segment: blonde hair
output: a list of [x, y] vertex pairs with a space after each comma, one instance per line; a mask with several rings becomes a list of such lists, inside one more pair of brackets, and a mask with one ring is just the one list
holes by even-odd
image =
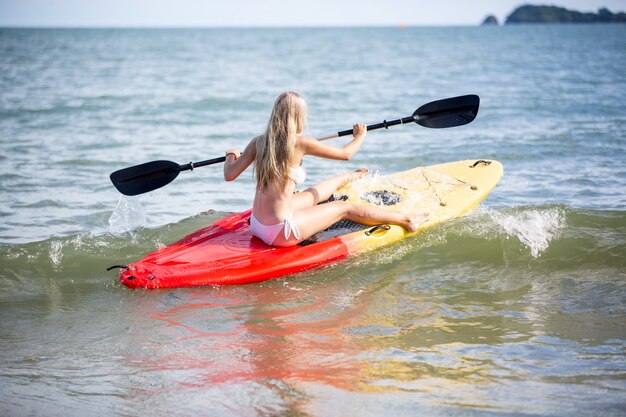
[[307, 117], [307, 107], [304, 98], [294, 92], [284, 92], [276, 100], [265, 132], [256, 138], [256, 155], [254, 167], [257, 184], [263, 191], [273, 184], [277, 184], [283, 189], [289, 179], [289, 169], [293, 164], [296, 137], [303, 132]]

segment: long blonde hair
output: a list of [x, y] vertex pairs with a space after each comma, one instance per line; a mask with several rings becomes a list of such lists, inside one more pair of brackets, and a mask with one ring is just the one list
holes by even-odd
[[256, 138], [256, 155], [254, 167], [257, 185], [262, 190], [266, 189], [273, 184], [277, 184], [283, 189], [289, 179], [289, 169], [294, 163], [295, 142], [298, 135], [302, 133], [307, 119], [307, 107], [304, 98], [294, 92], [284, 92], [276, 100], [265, 132]]

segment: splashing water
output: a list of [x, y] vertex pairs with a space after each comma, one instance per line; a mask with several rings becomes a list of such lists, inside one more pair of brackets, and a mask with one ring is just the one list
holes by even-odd
[[[419, 169], [421, 177], [417, 183], [414, 177], [402, 178], [391, 178], [381, 174], [377, 171], [350, 184], [350, 188], [355, 191], [353, 195], [359, 196], [362, 200], [392, 210], [397, 211], [401, 209], [407, 211], [433, 211], [439, 207], [440, 201], [438, 195], [434, 192], [430, 182], [437, 183], [439, 192], [465, 185], [456, 179], [433, 170]], [[340, 193], [334, 195], [334, 199], [341, 197]], [[406, 190], [412, 190], [408, 194]]]
[[145, 210], [141, 205], [139, 197], [131, 197], [121, 196], [117, 206], [108, 221], [109, 223], [109, 232], [114, 235], [120, 235], [134, 229], [147, 226], [147, 219]]
[[63, 255], [62, 251], [63, 247], [62, 241], [54, 240], [50, 242], [50, 258], [54, 265], [58, 266], [61, 262]]
[[559, 208], [549, 208], [547, 209], [530, 209], [509, 213], [502, 211], [493, 211], [489, 210], [489, 216], [507, 235], [517, 238], [523, 244], [530, 249], [531, 255], [536, 258], [549, 247], [550, 242], [557, 237], [566, 225], [565, 217]]

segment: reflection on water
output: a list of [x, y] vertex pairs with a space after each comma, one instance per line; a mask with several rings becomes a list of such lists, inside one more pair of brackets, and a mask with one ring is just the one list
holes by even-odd
[[[443, 414], [450, 409], [510, 411], [558, 415], [565, 412], [587, 413], [599, 397], [608, 406], [620, 407], [626, 368], [623, 341], [609, 339], [624, 322], [599, 322], [603, 315], [584, 308], [584, 291], [568, 284], [584, 282], [583, 274], [557, 277], [542, 285], [532, 278], [519, 275], [501, 279], [487, 269], [472, 277], [466, 275], [468, 265], [444, 266], [423, 276], [424, 267], [410, 268], [403, 262], [376, 268], [371, 265], [354, 269], [346, 266], [259, 285], [235, 288], [195, 289], [159, 292], [159, 296], [135, 307], [133, 332], [148, 339], [135, 340], [124, 359], [125, 365], [135, 369], [137, 386], [130, 387], [134, 396], [132, 408], [151, 408], [163, 412], [164, 404], [154, 405], [160, 395], [186, 402], [196, 399], [184, 412], [206, 410], [227, 415], [272, 415], [289, 411], [294, 415], [349, 415], [356, 409], [359, 415], [377, 415], [373, 410], [386, 408], [397, 415], [409, 415], [417, 410]], [[617, 373], [607, 373], [597, 368], [603, 364], [612, 367]], [[615, 289], [605, 294], [609, 299], [620, 295]], [[164, 408], [177, 415], [177, 408], [171, 403]], [[559, 306], [559, 297], [570, 291], [566, 300]], [[413, 253], [416, 263], [426, 257]]]

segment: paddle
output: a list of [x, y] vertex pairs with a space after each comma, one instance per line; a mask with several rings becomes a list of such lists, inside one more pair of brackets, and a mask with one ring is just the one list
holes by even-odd
[[[115, 171], [110, 176], [112, 183], [122, 194], [130, 196], [142, 194], [163, 187], [171, 182], [178, 176], [180, 172], [218, 163], [225, 162], [225, 156], [181, 165], [171, 161], [161, 160], [153, 161]], [[431, 102], [421, 106], [410, 116], [367, 126], [368, 131], [414, 122], [422, 126], [430, 128], [446, 128], [464, 125], [473, 121], [477, 114], [479, 106], [479, 97], [475, 95], [466, 95]], [[349, 129], [317, 140], [325, 140], [353, 134], [353, 129]]]

